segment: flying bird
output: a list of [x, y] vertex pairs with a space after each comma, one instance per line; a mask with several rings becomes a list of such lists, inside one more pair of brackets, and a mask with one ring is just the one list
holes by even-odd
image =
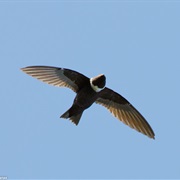
[[84, 110], [90, 107], [94, 102], [103, 106], [109, 110], [116, 118], [120, 120], [125, 124], [149, 137], [154, 139], [155, 135], [151, 127], [142, 115], [123, 97], [121, 95], [105, 86], [106, 84], [106, 78], [104, 74], [101, 74], [95, 77], [89, 78], [82, 74], [73, 70], [62, 68], [47, 66], [29, 66], [21, 69], [25, 73], [42, 81], [49, 84], [60, 87], [68, 87], [76, 93], [76, 96], [71, 107], [63, 114], [59, 117], [69, 119], [78, 126], [79, 122]]

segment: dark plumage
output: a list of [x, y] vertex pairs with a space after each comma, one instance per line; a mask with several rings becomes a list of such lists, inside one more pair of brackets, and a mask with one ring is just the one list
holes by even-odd
[[77, 125], [78, 124], [84, 110], [88, 108], [95, 102], [102, 105], [108, 109], [113, 115], [127, 125], [136, 130], [151, 138], [156, 137], [152, 129], [148, 123], [142, 115], [123, 97], [121, 95], [106, 87], [105, 88], [106, 79], [103, 74], [97, 76], [93, 78], [89, 78], [75, 71], [69, 69], [61, 68], [46, 66], [30, 66], [20, 69], [29, 75], [49, 84], [56, 86], [63, 87], [67, 87], [73, 90], [77, 94], [71, 107], [71, 108], [62, 115], [61, 114], [61, 118], [68, 118]]

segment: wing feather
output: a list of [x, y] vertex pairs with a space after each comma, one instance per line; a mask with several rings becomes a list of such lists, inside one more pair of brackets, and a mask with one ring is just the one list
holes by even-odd
[[96, 103], [97, 103], [104, 106], [105, 107], [118, 119], [122, 121], [123, 123], [136, 130], [151, 138], [154, 138], [155, 136], [155, 135], [151, 127], [145, 119], [129, 102], [123, 97], [109, 88], [106, 88], [100, 92], [99, 93], [99, 97], [96, 101]]
[[22, 71], [31, 76], [48, 84], [49, 84], [60, 87], [67, 87], [71, 89], [75, 92], [78, 92], [81, 88], [84, 83], [88, 83], [89, 82], [89, 78], [88, 78], [82, 74], [79, 73], [75, 71], [68, 69], [55, 67], [47, 66], [27, 66], [29, 67], [21, 68]]

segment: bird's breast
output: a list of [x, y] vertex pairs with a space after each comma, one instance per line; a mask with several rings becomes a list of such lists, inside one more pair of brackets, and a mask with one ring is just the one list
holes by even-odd
[[77, 105], [84, 108], [85, 109], [89, 107], [95, 102], [98, 97], [98, 93], [97, 93], [93, 90], [91, 89], [93, 88], [85, 88], [81, 90], [77, 93], [77, 94], [74, 101], [74, 104], [78, 104]]

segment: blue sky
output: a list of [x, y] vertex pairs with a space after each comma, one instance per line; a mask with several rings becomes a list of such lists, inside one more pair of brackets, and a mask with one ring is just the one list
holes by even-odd
[[[0, 104], [1, 108], [0, 149], [0, 176], [6, 176], [10, 179], [29, 178], [39, 179], [44, 178], [72, 178], [76, 179], [83, 178], [165, 178], [180, 178], [180, 148], [179, 144], [180, 130], [179, 105], [180, 80], [180, 1], [0, 1], [0, 52], [1, 68], [0, 73], [1, 83]], [[95, 104], [85, 111], [78, 126], [73, 125], [69, 120], [60, 119], [59, 116], [71, 106], [75, 93], [68, 89], [50, 86], [34, 79], [21, 72], [20, 68], [30, 65], [48, 65], [73, 69], [91, 77], [103, 73], [107, 76], [107, 86], [118, 92], [131, 102], [143, 115], [155, 131], [157, 139], [153, 140], [133, 130], [116, 119], [104, 108]]]

